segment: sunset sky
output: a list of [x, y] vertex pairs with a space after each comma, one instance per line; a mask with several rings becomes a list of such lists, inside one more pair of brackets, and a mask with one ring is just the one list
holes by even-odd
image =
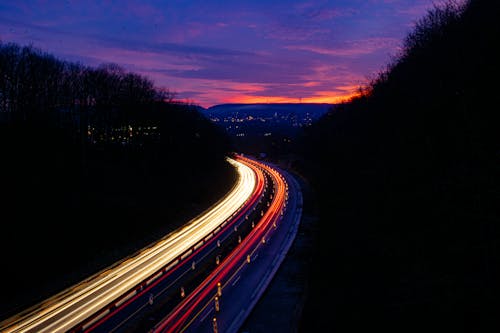
[[65, 60], [76, 61], [92, 66], [112, 62], [151, 78], [157, 86], [176, 92], [178, 99], [207, 107], [223, 103], [276, 102], [337, 102], [348, 96], [374, 76], [396, 55], [404, 37], [418, 19], [439, 0], [332, 0], [328, 1], [294, 0], [253, 0], [249, 1], [205, 0], [183, 1], [179, 0], [157, 1], [33, 1], [3, 0], [0, 4], [0, 41], [30, 44]]

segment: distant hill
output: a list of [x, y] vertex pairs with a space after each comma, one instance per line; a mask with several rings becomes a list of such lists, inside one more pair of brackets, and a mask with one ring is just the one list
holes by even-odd
[[310, 103], [306, 104], [292, 103], [274, 103], [272, 104], [224, 104], [213, 106], [207, 109], [201, 110], [201, 113], [206, 115], [209, 119], [223, 127], [229, 135], [242, 137], [255, 136], [261, 136], [270, 133], [279, 133], [294, 137], [300, 129], [309, 126], [334, 107], [334, 104], [318, 104]]
[[215, 105], [208, 108], [197, 105], [189, 105], [190, 109], [195, 110], [216, 125], [230, 136], [233, 150], [253, 154], [267, 154], [276, 156], [289, 153], [291, 149], [304, 130], [330, 111], [334, 111], [339, 104], [319, 103], [257, 103], [253, 104], [233, 103]]
[[275, 104], [226, 104], [218, 105], [199, 111], [213, 122], [218, 125], [223, 129], [233, 138], [233, 142], [237, 150], [249, 153], [279, 153], [287, 152], [295, 140], [304, 128], [308, 127], [335, 106], [334, 104], [320, 104], [279, 103]]
[[334, 106], [334, 104], [318, 103], [265, 103], [261, 104], [224, 104], [216, 105], [201, 111], [210, 117], [215, 116], [239, 115], [240, 116], [249, 115], [254, 116], [267, 116], [274, 113], [294, 113], [301, 116], [308, 114], [315, 120], [325, 113]]

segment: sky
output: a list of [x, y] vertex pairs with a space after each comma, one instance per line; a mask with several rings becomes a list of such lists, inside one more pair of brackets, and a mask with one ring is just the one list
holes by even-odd
[[0, 41], [32, 45], [59, 58], [92, 66], [108, 63], [115, 63], [130, 71], [142, 74], [153, 80], [156, 86], [174, 92], [177, 99], [205, 107], [225, 103], [248, 103], [301, 102], [336, 103], [355, 94], [356, 90], [374, 78], [398, 54], [404, 38], [414, 25], [438, 0], [208, 0], [79, 1], [37, 0], [26, 1], [2, 0], [0, 4]]

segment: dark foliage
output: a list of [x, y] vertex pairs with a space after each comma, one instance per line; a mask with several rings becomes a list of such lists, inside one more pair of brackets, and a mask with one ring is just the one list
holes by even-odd
[[170, 93], [157, 89], [149, 79], [108, 64], [95, 69], [61, 61], [36, 49], [10, 44], [0, 44], [0, 140], [2, 189], [0, 239], [3, 279], [8, 287], [1, 303], [0, 316], [12, 314], [33, 302], [38, 301], [84, 278], [159, 238], [197, 214], [221, 197], [232, 185], [235, 175], [224, 159], [230, 147], [225, 134], [196, 111], [194, 107], [174, 102]]
[[350, 332], [376, 328], [393, 331], [433, 330], [498, 331], [499, 295], [499, 244], [500, 138], [496, 81], [499, 77], [500, 7], [495, 1], [471, 0], [464, 5], [448, 4], [430, 11], [407, 37], [403, 52], [359, 97], [329, 113], [310, 128], [303, 142], [302, 161], [297, 165], [312, 181], [316, 188], [321, 222], [310, 294], [305, 309], [302, 332], [323, 331]]

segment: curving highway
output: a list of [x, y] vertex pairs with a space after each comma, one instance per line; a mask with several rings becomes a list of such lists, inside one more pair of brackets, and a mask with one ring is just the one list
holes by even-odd
[[[276, 270], [294, 238], [301, 213], [301, 196], [293, 178], [289, 175], [294, 190], [293, 209], [287, 209], [289, 188], [288, 183], [283, 173], [268, 165], [241, 156], [237, 158], [255, 168], [261, 169], [271, 177], [273, 185], [273, 196], [256, 224], [242, 242], [225, 258], [223, 262], [159, 323], [153, 328], [154, 332], [212, 331], [212, 324], [214, 333], [224, 326], [224, 331], [235, 331], [266, 286], [263, 282], [268, 282]], [[263, 256], [271, 237], [273, 237], [273, 250], [266, 254], [266, 259], [259, 259], [256, 265], [251, 265], [259, 255]], [[221, 303], [225, 303], [224, 307], [229, 310], [222, 311], [224, 321], [218, 320], [213, 316], [221, 310]], [[238, 284], [248, 286], [239, 289], [235, 292], [232, 287]], [[232, 297], [223, 296], [231, 289]], [[244, 308], [240, 312], [240, 305]], [[284, 227], [278, 228], [279, 224]]]
[[[141, 251], [135, 255], [123, 261], [56, 295], [48, 300], [29, 309], [0, 323], [0, 332], [67, 332], [87, 319], [99, 313], [106, 315], [103, 309], [147, 281], [164, 273], [182, 259], [185, 254], [203, 242], [204, 238], [218, 228], [226, 221], [234, 216], [255, 195], [256, 181], [255, 171], [249, 165], [248, 161], [239, 161], [232, 159], [227, 159], [236, 168], [238, 175], [237, 183], [228, 194], [210, 209], [181, 228], [171, 233], [155, 244]], [[282, 209], [275, 205], [275, 199], [271, 211]]]

